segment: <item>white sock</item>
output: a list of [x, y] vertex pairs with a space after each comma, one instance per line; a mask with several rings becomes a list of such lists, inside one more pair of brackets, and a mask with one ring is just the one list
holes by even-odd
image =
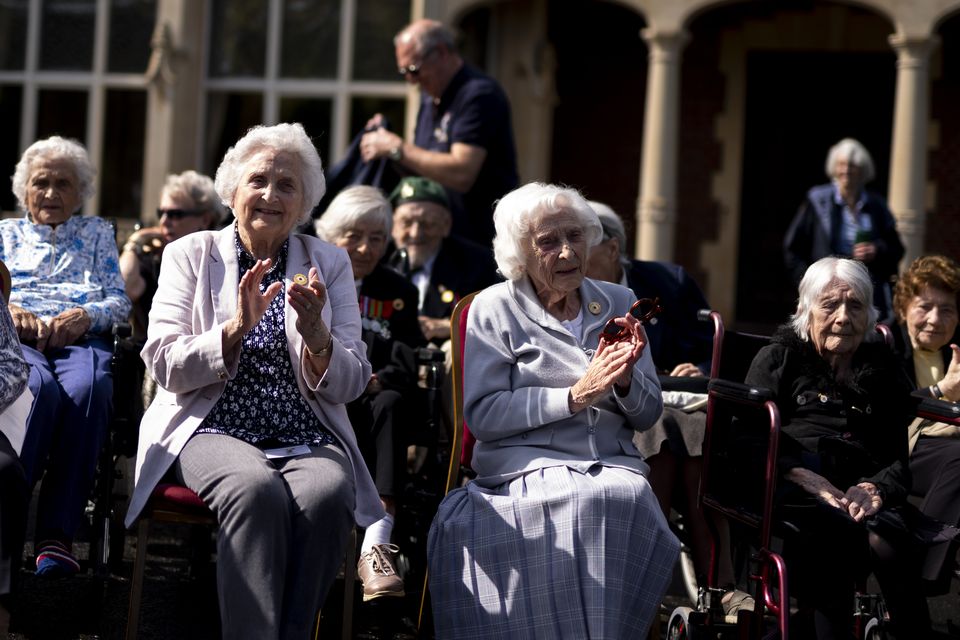
[[391, 537], [394, 524], [394, 516], [388, 513], [385, 517], [371, 525], [366, 529], [360, 550], [361, 555], [371, 550], [374, 545], [389, 543]]

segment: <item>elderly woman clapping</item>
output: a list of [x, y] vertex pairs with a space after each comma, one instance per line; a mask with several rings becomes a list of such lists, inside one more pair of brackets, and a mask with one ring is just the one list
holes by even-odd
[[[662, 411], [660, 387], [641, 323], [628, 313], [636, 299], [626, 287], [584, 278], [589, 251], [601, 238], [601, 226], [595, 213], [575, 190], [530, 183], [504, 197], [496, 207], [494, 247], [499, 268], [509, 280], [480, 292], [471, 308], [465, 343], [463, 382], [465, 419], [477, 439], [472, 464], [478, 479], [446, 496], [432, 525], [428, 545], [431, 586], [438, 637], [479, 638], [502, 637], [643, 637], [656, 615], [679, 551], [646, 478], [647, 467], [631, 440], [633, 432], [651, 427]], [[622, 341], [600, 341], [601, 332], [612, 317], [621, 330]]]
[[125, 320], [130, 308], [119, 270], [117, 249], [111, 225], [97, 217], [73, 216], [94, 193], [94, 169], [85, 148], [75, 141], [56, 136], [33, 143], [23, 154], [13, 175], [13, 190], [26, 217], [0, 221], [0, 258], [7, 264], [13, 281], [9, 308], [31, 372], [29, 386], [35, 398], [21, 455], [29, 483], [36, 483], [47, 468], [39, 499], [36, 530], [37, 574], [47, 576], [70, 575], [80, 568], [71, 551], [73, 538], [81, 522], [110, 415], [113, 389], [110, 367], [111, 347], [104, 335], [114, 323]]
[[920, 513], [905, 504], [910, 481], [907, 465], [907, 432], [910, 386], [885, 344], [865, 340], [873, 331], [877, 313], [872, 305], [873, 291], [870, 275], [862, 262], [828, 256], [810, 266], [800, 283], [798, 308], [792, 318], [755, 357], [746, 379], [747, 384], [772, 390], [782, 416], [779, 463], [782, 483], [779, 488], [778, 515], [790, 522], [797, 533], [788, 536], [785, 550], [793, 595], [813, 610], [817, 638], [849, 637], [854, 587], [872, 571], [876, 574], [891, 615], [891, 632], [902, 637], [924, 637], [930, 623], [911, 552], [921, 541], [912, 534], [935, 529]]
[[322, 197], [324, 186], [320, 157], [300, 124], [282, 124], [252, 129], [227, 152], [216, 174], [216, 187], [224, 203], [232, 207], [237, 223], [220, 231], [199, 231], [167, 244], [149, 320], [147, 341], [141, 356], [161, 389], [142, 420], [137, 464], [137, 482], [128, 515], [128, 524], [136, 518], [156, 484], [168, 473], [196, 492], [214, 513], [219, 523], [217, 572], [223, 637], [302, 638], [309, 636], [316, 613], [336, 575], [352, 525], [372, 523], [385, 515], [359, 451], [343, 405], [362, 393], [372, 374], [363, 343], [352, 267], [345, 252], [319, 240], [292, 232]]

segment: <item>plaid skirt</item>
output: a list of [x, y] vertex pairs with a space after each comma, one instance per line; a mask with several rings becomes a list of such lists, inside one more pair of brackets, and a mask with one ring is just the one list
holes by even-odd
[[659, 605], [670, 582], [680, 545], [669, 529], [646, 478], [632, 470], [595, 465], [585, 474], [562, 466], [539, 469], [489, 490], [472, 483], [445, 496], [431, 527], [428, 540], [429, 583], [437, 638], [554, 639], [558, 638], [599, 639], [644, 638], [658, 614]]

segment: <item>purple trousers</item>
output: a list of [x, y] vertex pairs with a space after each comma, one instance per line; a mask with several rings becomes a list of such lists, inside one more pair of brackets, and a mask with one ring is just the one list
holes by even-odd
[[81, 522], [93, 481], [99, 453], [104, 441], [112, 408], [111, 346], [107, 339], [89, 336], [67, 347], [49, 352], [40, 352], [25, 344], [22, 351], [30, 367], [29, 387], [34, 396], [21, 456], [28, 483], [31, 487], [43, 477], [37, 512], [36, 541], [55, 540], [70, 544]]

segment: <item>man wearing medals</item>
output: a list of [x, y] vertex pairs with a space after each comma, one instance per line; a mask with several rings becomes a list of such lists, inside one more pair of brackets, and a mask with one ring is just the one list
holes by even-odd
[[440, 184], [422, 177], [411, 176], [402, 179], [389, 198], [394, 207], [392, 236], [397, 249], [389, 259], [389, 265], [410, 279], [418, 291], [419, 322], [424, 335], [438, 345], [450, 338], [449, 319], [454, 307], [461, 297], [482, 289], [499, 281], [491, 247], [482, 246], [455, 235], [451, 235], [452, 219], [446, 191]]

